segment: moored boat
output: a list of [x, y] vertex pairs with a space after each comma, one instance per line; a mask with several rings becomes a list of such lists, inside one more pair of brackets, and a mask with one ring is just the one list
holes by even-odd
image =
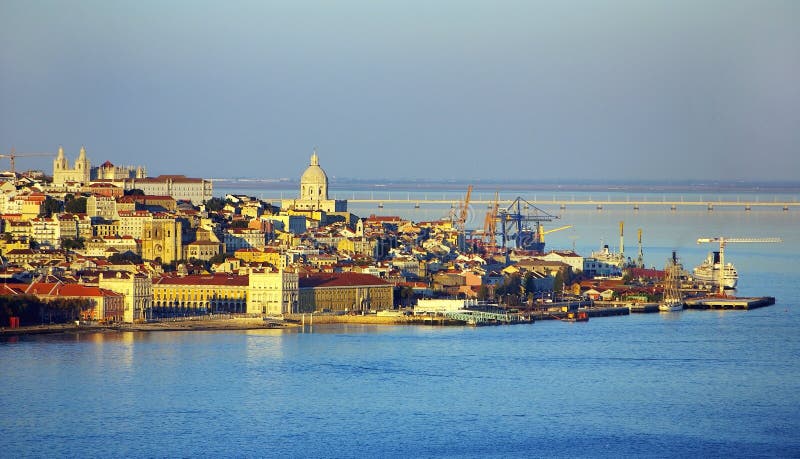
[[[698, 281], [711, 285], [719, 286], [720, 280], [720, 270], [723, 269], [720, 264], [720, 251], [715, 251], [708, 254], [707, 258], [699, 265], [693, 269], [694, 278]], [[732, 289], [736, 288], [738, 281], [738, 273], [732, 263], [725, 263], [722, 279], [723, 287], [727, 289]]]
[[682, 266], [678, 261], [677, 256], [675, 251], [673, 251], [671, 259], [669, 259], [665, 268], [664, 290], [662, 299], [659, 303], [659, 311], [667, 312], [678, 311], [684, 309], [684, 302], [680, 288], [680, 278], [682, 270]]
[[565, 317], [559, 319], [562, 321], [571, 322], [587, 322], [589, 319], [588, 313], [584, 311], [578, 312], [571, 312], [567, 313]]

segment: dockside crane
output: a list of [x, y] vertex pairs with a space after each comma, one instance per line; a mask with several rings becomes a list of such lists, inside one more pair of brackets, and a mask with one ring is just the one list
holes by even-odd
[[719, 282], [719, 292], [720, 296], [724, 296], [724, 278], [725, 268], [724, 251], [726, 244], [733, 243], [782, 243], [782, 238], [738, 238], [716, 237], [709, 238], [697, 238], [697, 244], [706, 243], [719, 243], [719, 262], [720, 266], [718, 284]]
[[496, 224], [499, 207], [499, 192], [496, 192], [494, 200], [489, 210], [486, 214], [484, 221], [483, 236], [484, 243], [490, 253], [494, 253], [496, 250]]
[[[513, 238], [517, 249], [542, 251], [545, 245], [537, 241], [535, 232], [526, 226], [525, 223], [530, 222], [534, 222], [538, 225], [542, 222], [548, 222], [560, 217], [552, 215], [537, 207], [520, 197], [517, 197], [507, 208], [499, 210], [496, 218], [500, 220], [502, 237], [501, 241], [502, 247], [505, 250], [507, 241]], [[525, 213], [522, 212], [524, 207]]]

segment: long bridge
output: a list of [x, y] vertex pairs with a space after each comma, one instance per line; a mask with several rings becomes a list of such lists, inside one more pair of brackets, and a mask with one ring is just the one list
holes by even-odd
[[[569, 207], [591, 207], [601, 210], [606, 207], [630, 207], [636, 210], [642, 208], [665, 207], [674, 210], [681, 208], [704, 208], [710, 211], [716, 208], [736, 208], [748, 210], [759, 208], [777, 208], [786, 211], [800, 207], [800, 201], [776, 200], [772, 201], [752, 199], [722, 200], [718, 199], [706, 200], [694, 197], [686, 199], [661, 199], [601, 199], [583, 198], [563, 199], [555, 198], [548, 199], [526, 199], [532, 204], [538, 206], [557, 207], [563, 210]], [[396, 198], [388, 197], [384, 199], [371, 197], [347, 199], [348, 203], [355, 204], [371, 204], [380, 208], [386, 205], [407, 205], [419, 208], [425, 205], [448, 205], [452, 207], [456, 207], [462, 204], [461, 198], [455, 197], [451, 199], [444, 197], [440, 199], [431, 199], [427, 198], [417, 199], [411, 197], [403, 198]], [[492, 206], [495, 201], [484, 199], [472, 199], [469, 204], [473, 206], [479, 205]], [[508, 206], [515, 200], [511, 199], [500, 199], [497, 203], [501, 206]], [[278, 202], [283, 198], [261, 198], [266, 201]]]

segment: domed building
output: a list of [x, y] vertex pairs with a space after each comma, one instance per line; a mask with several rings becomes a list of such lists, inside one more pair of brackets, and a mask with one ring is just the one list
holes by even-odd
[[300, 193], [298, 199], [290, 200], [284, 200], [281, 208], [299, 211], [323, 211], [328, 213], [341, 212], [347, 212], [347, 200], [333, 200], [328, 198], [328, 177], [324, 170], [320, 167], [318, 156], [315, 149], [311, 157], [309, 165], [302, 175], [300, 181]]

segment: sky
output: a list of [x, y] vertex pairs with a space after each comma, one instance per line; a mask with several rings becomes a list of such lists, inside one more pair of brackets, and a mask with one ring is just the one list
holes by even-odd
[[[61, 144], [71, 162], [83, 144], [93, 164], [144, 165], [150, 174], [177, 173], [208, 178], [299, 178], [315, 146], [330, 178], [354, 178], [567, 181], [800, 180], [800, 2], [792, 0], [658, 1], [413, 0], [391, 1], [164, 1], [2, 0], [0, 4], [0, 153], [55, 153]], [[52, 170], [51, 158], [19, 157], [16, 168]]]

